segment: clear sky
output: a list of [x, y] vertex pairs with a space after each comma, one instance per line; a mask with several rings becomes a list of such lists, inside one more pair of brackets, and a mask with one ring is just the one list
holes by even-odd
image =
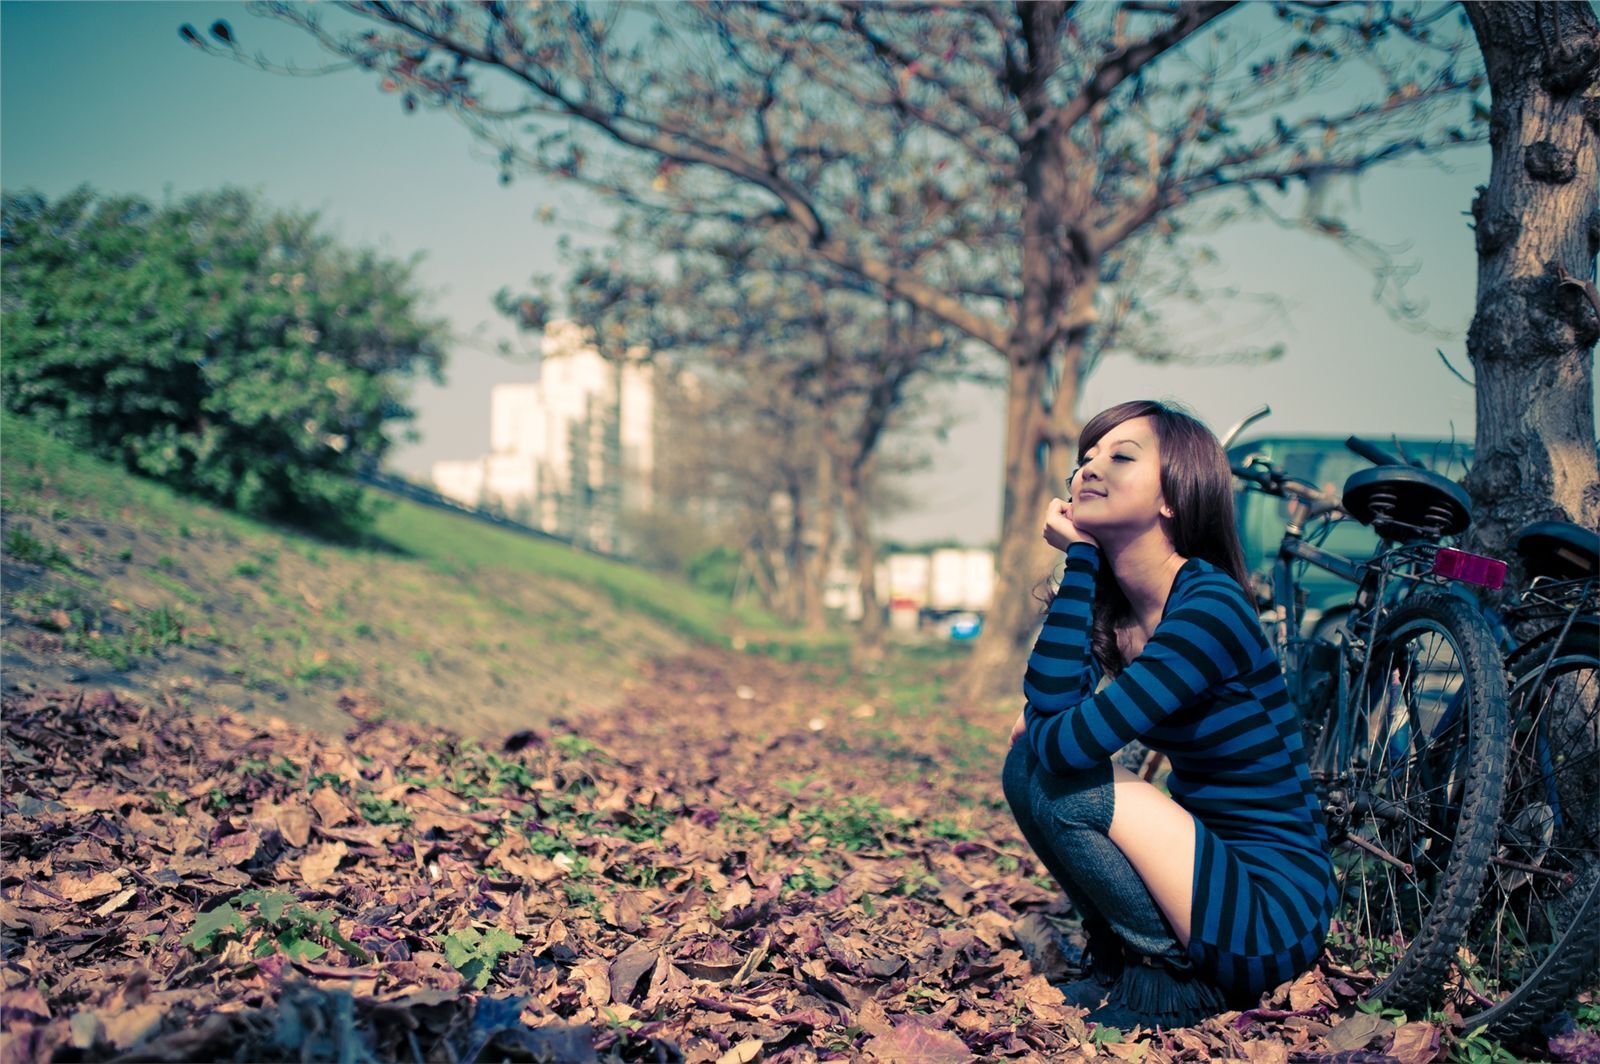
[[[493, 354], [494, 340], [510, 334], [489, 303], [494, 290], [558, 268], [555, 229], [534, 218], [547, 205], [581, 233], [603, 228], [605, 209], [577, 191], [522, 177], [503, 188], [485, 151], [448, 115], [421, 110], [409, 115], [363, 71], [310, 79], [277, 76], [202, 54], [179, 39], [178, 24], [228, 18], [245, 49], [315, 67], [329, 59], [296, 31], [230, 3], [38, 3], [0, 2], [0, 181], [8, 192], [31, 187], [55, 196], [79, 184], [157, 199], [232, 184], [258, 189], [273, 205], [319, 210], [331, 230], [350, 243], [376, 245], [399, 257], [425, 252], [418, 278], [437, 295], [434, 307], [464, 339], [452, 348], [445, 387], [420, 386], [415, 396], [422, 442], [397, 449], [391, 464], [409, 473], [424, 473], [435, 458], [472, 457], [487, 449], [488, 389], [495, 382], [531, 378], [530, 365]], [[1446, 336], [1420, 335], [1396, 323], [1372, 301], [1372, 274], [1332, 245], [1264, 223], [1234, 229], [1214, 243], [1223, 256], [1212, 283], [1280, 296], [1285, 313], [1252, 333], [1253, 343], [1283, 342], [1286, 357], [1267, 365], [1193, 368], [1110, 359], [1088, 383], [1079, 407], [1084, 416], [1119, 400], [1144, 396], [1180, 398], [1218, 430], [1264, 401], [1275, 413], [1257, 432], [1472, 436], [1472, 391], [1446, 371], [1434, 349], [1440, 347], [1470, 376], [1463, 348], [1474, 296], [1475, 257], [1466, 213], [1474, 186], [1488, 179], [1486, 147], [1450, 155], [1448, 172], [1430, 164], [1393, 168], [1334, 191], [1355, 226], [1421, 265], [1407, 291], [1429, 304], [1429, 318]], [[1003, 395], [966, 386], [942, 397], [958, 423], [944, 444], [929, 438], [934, 468], [911, 482], [916, 509], [881, 524], [881, 532], [898, 539], [993, 540], [998, 524]], [[1196, 336], [1213, 338], [1257, 312], [1223, 305]]]

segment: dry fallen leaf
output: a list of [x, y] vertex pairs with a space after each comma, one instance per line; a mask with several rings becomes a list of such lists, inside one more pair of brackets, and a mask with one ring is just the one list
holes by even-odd
[[255, 856], [260, 847], [260, 837], [252, 828], [223, 837], [211, 847], [210, 853], [225, 864], [235, 866], [243, 864]]
[[1395, 1029], [1395, 1025], [1390, 1021], [1374, 1013], [1357, 1012], [1335, 1025], [1325, 1041], [1331, 1049], [1342, 1051], [1364, 1049], [1376, 1038], [1389, 1036]]
[[57, 879], [54, 887], [55, 891], [73, 902], [82, 902], [114, 893], [122, 889], [122, 881], [115, 875], [108, 872], [102, 872], [85, 879], [71, 876], [62, 876]]
[[960, 1038], [949, 1032], [933, 1030], [906, 1021], [892, 1032], [869, 1039], [864, 1048], [867, 1055], [878, 1060], [895, 1064], [912, 1061], [922, 1064], [964, 1064], [974, 1059], [974, 1055]]
[[156, 1002], [146, 1002], [111, 1016], [99, 1015], [103, 1035], [116, 1049], [126, 1049], [142, 1041], [155, 1032], [168, 1009]]
[[1322, 972], [1318, 969], [1313, 968], [1302, 975], [1292, 983], [1289, 989], [1289, 1005], [1293, 1011], [1305, 1011], [1317, 1005], [1336, 1006], [1337, 1000], [1327, 985]]
[[315, 792], [311, 799], [311, 805], [323, 826], [333, 827], [355, 818], [355, 814], [335, 790], [325, 784]]
[[309, 842], [312, 825], [311, 814], [303, 807], [297, 803], [292, 805], [279, 806], [274, 810], [272, 815], [280, 833], [291, 846], [298, 848], [304, 848]]
[[739, 1043], [716, 1059], [716, 1064], [749, 1064], [759, 1058], [765, 1046], [764, 1042], [758, 1038], [752, 1038]]
[[319, 885], [332, 877], [340, 862], [348, 852], [348, 846], [340, 840], [321, 844], [308, 851], [299, 863], [301, 875], [306, 884], [314, 886]]
[[94, 910], [94, 915], [101, 917], [106, 916], [120, 908], [137, 895], [137, 888], [126, 888], [109, 899]]
[[1418, 1021], [1404, 1024], [1397, 1028], [1386, 1053], [1401, 1064], [1429, 1064], [1436, 1059], [1442, 1049], [1439, 1029], [1430, 1023]]
[[1289, 1047], [1281, 1041], [1266, 1039], [1247, 1041], [1243, 1046], [1249, 1064], [1287, 1064], [1289, 1056]]

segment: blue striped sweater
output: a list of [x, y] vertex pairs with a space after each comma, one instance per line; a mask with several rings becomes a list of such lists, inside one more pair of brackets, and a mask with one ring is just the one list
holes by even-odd
[[1169, 793], [1197, 821], [1189, 954], [1201, 970], [1237, 998], [1252, 997], [1302, 973], [1316, 961], [1329, 924], [1335, 893], [1325, 822], [1308, 770], [1299, 723], [1277, 663], [1244, 592], [1228, 574], [1201, 559], [1188, 559], [1174, 580], [1161, 621], [1138, 657], [1097, 694], [1102, 672], [1089, 647], [1091, 608], [1101, 552], [1088, 544], [1075, 544], [1068, 550], [1063, 580], [1031, 655], [1025, 680], [1027, 738], [1046, 769], [1059, 774], [1105, 761], [1136, 738], [1170, 759]]

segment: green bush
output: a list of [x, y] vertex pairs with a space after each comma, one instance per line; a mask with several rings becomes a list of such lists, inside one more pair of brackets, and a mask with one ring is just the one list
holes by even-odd
[[410, 379], [423, 373], [440, 378], [444, 325], [418, 316], [422, 294], [411, 281], [415, 265], [340, 246], [317, 230], [317, 216], [268, 210], [248, 193], [231, 189], [199, 194], [160, 208], [136, 197], [105, 197], [83, 187], [53, 202], [34, 192], [4, 195], [1, 225], [5, 354], [0, 380], [7, 408], [27, 415], [73, 443], [190, 493], [259, 516], [287, 519], [331, 532], [359, 531], [371, 520], [370, 501], [348, 474], [376, 463], [390, 446], [389, 428], [413, 416], [401, 399]]
[[691, 584], [703, 590], [730, 600], [736, 588], [741, 562], [738, 552], [726, 546], [717, 545], [687, 560], [685, 574]]

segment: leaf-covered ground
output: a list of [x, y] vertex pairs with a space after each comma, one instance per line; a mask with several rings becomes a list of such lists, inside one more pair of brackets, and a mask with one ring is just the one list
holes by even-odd
[[1408, 1023], [1353, 1007], [1359, 977], [1320, 969], [1268, 996], [1256, 1011], [1227, 1013], [1189, 1031], [1093, 1030], [1060, 1001], [1058, 928], [1072, 938], [1070, 916], [1021, 843], [998, 795], [1006, 719], [960, 713], [938, 699], [938, 660], [914, 657], [870, 680], [843, 669], [716, 650], [662, 664], [606, 714], [481, 742], [380, 716], [356, 694], [342, 700], [352, 725], [342, 740], [235, 713], [206, 718], [81, 690], [18, 697], [5, 704], [1, 982], [4, 1060], [423, 1060], [956, 1061], [986, 1059], [1213, 1061], [1508, 1059], [1501, 1050], [1424, 1021]]

